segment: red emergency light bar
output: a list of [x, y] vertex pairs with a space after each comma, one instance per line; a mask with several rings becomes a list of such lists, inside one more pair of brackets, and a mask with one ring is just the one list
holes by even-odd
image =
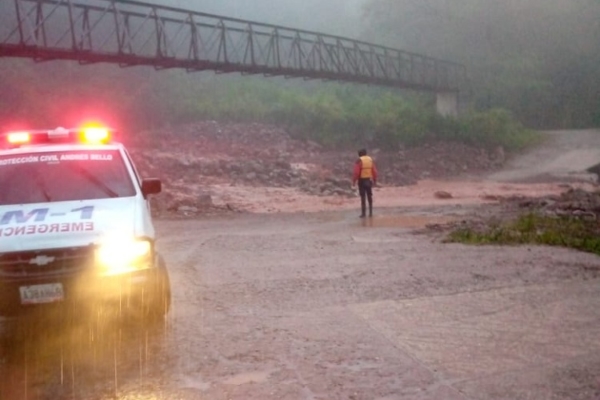
[[111, 133], [109, 129], [104, 127], [86, 127], [81, 130], [80, 135], [85, 142], [90, 143], [105, 143], [110, 141], [111, 137]]
[[93, 126], [85, 126], [81, 128], [67, 129], [59, 127], [53, 130], [20, 131], [16, 132], [9, 132], [0, 136], [0, 147], [18, 147], [28, 145], [34, 145], [56, 143], [70, 143], [93, 144], [107, 144], [112, 140], [112, 132], [109, 128], [95, 125]]
[[30, 142], [31, 140], [31, 134], [28, 132], [11, 132], [6, 135], [8, 143], [12, 144], [13, 145], [25, 144]]

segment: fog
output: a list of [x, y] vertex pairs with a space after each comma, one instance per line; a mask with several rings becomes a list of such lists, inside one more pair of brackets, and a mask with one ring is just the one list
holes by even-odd
[[[448, 0], [276, 0], [194, 0], [147, 0], [153, 3], [277, 25], [349, 37], [463, 63], [469, 73], [469, 85], [463, 89], [467, 103], [476, 110], [499, 108], [508, 109], [521, 121], [535, 128], [584, 127], [600, 124], [600, 47], [597, 40], [600, 35], [600, 2], [596, 0], [524, 0], [520, 1], [466, 0], [455, 2]], [[4, 76], [0, 76], [0, 88], [4, 88], [0, 101], [8, 109], [21, 108], [11, 99], [20, 98], [23, 104], [32, 104], [41, 100], [27, 100], [28, 96], [36, 96], [41, 89], [27, 87], [9, 96], [18, 81], [29, 82], [39, 79], [41, 85], [53, 85], [43, 77], [47, 69], [57, 79], [57, 83], [73, 92], [79, 91], [79, 80], [90, 74], [94, 82], [106, 75], [110, 79], [122, 75], [129, 83], [131, 74], [146, 85], [155, 86], [150, 80], [159, 81], [162, 86], [173, 74], [157, 73], [149, 69], [134, 68], [131, 72], [117, 73], [115, 66], [94, 70], [68, 62], [69, 75], [59, 84], [61, 74], [50, 67], [11, 67], [12, 60], [1, 60], [0, 67], [6, 65]], [[6, 27], [1, 7], [11, 7], [12, 2], [1, 0], [0, 5], [0, 31]], [[214, 74], [194, 74], [202, 79], [213, 79]], [[299, 80], [295, 82], [298, 86], [309, 85]], [[219, 78], [222, 83], [230, 78]], [[98, 84], [104, 88], [112, 85]]]
[[596, 0], [522, 0], [518, 1], [468, 0], [453, 2], [446, 0], [369, 0], [365, 8], [365, 39], [462, 62], [467, 66], [471, 81], [472, 99], [476, 107], [484, 109], [498, 107], [509, 109], [530, 126], [539, 127], [582, 127], [600, 124], [600, 48], [597, 41], [600, 36], [600, 3]]
[[462, 90], [468, 95], [467, 101], [476, 109], [505, 108], [512, 111], [520, 120], [533, 127], [547, 128], [558, 127], [583, 127], [600, 124], [600, 48], [597, 40], [600, 35], [600, 2], [596, 0], [515, 0], [499, 2], [495, 0], [464, 0], [457, 2], [446, 0], [283, 0], [275, 2], [267, 0], [249, 0], [198, 1], [172, 0], [170, 5], [245, 19], [362, 39], [370, 42], [464, 63], [469, 73], [469, 85]]
[[192, 1], [180, 0], [151, 0], [152, 4], [171, 5], [176, 7], [214, 14], [295, 28], [358, 38], [361, 34], [361, 19], [362, 9], [367, 0], [329, 0], [325, 1], [317, 0], [281, 0], [277, 1], [267, 0], [223, 0], [219, 1], [207, 0], [196, 0]]

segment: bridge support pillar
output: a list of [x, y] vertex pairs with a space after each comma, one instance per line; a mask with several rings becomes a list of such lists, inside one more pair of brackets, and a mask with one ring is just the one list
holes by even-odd
[[439, 92], [436, 96], [436, 109], [438, 113], [443, 116], [458, 117], [458, 92]]

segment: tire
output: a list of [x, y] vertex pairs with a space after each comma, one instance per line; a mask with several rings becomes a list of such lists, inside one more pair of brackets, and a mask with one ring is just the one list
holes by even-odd
[[152, 280], [151, 287], [149, 291], [150, 297], [146, 303], [144, 310], [145, 317], [152, 321], [156, 321], [163, 320], [169, 312], [171, 304], [171, 294], [170, 279], [164, 258], [159, 254], [157, 257], [157, 266], [155, 278]]

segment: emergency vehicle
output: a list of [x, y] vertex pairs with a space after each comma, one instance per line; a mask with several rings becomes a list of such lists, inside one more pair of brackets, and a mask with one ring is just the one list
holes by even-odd
[[97, 124], [76, 129], [57, 129], [0, 134], [0, 315], [13, 316], [29, 309], [46, 307], [52, 305], [113, 303], [122, 309], [141, 312], [143, 316], [162, 318], [169, 311], [171, 296], [168, 272], [164, 261], [155, 249], [155, 231], [152, 223], [149, 196], [161, 192], [161, 181], [157, 179], [141, 179], [124, 145], [113, 141], [114, 131]]

